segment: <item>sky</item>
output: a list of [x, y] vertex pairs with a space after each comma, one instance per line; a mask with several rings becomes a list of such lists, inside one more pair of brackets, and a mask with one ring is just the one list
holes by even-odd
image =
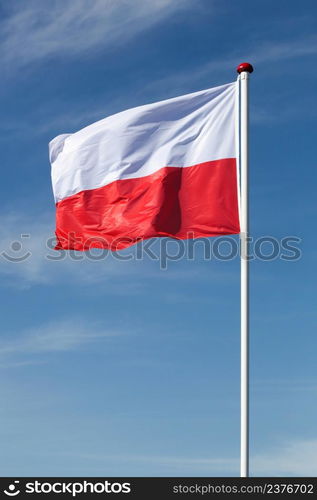
[[[315, 1], [252, 0], [89, 0], [61, 0], [45, 1], [0, 2], [1, 109], [0, 138], [2, 167], [0, 228], [1, 318], [0, 349], [0, 475], [4, 476], [239, 476], [240, 376], [239, 257], [229, 260], [206, 257], [203, 242], [197, 243], [190, 258], [190, 241], [183, 244], [181, 257], [164, 261], [162, 241], [152, 241], [153, 259], [137, 246], [117, 254], [53, 252], [55, 213], [48, 157], [48, 142], [58, 134], [70, 133], [108, 115], [131, 107], [235, 81], [237, 64], [249, 60], [255, 69], [250, 82], [250, 219], [252, 238], [273, 237], [280, 246], [283, 238], [296, 238], [296, 259], [284, 259], [294, 253], [281, 251], [272, 259], [270, 242], [262, 244], [262, 257], [251, 261], [250, 304], [250, 472], [252, 476], [317, 476], [316, 267], [316, 170], [317, 6]], [[166, 243], [170, 256], [180, 252], [177, 244], [171, 240]]]

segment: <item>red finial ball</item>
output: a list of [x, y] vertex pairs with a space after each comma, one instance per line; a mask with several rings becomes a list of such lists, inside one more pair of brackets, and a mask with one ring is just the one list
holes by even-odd
[[246, 62], [244, 63], [239, 64], [237, 68], [237, 72], [240, 73], [246, 71], [250, 73], [254, 72], [253, 71], [253, 68], [251, 64]]

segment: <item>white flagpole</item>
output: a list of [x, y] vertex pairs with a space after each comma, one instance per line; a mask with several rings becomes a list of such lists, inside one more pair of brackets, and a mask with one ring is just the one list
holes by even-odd
[[241, 477], [249, 477], [249, 261], [247, 260], [248, 252], [249, 219], [248, 202], [248, 142], [249, 112], [248, 93], [249, 73], [252, 73], [253, 69], [249, 63], [243, 63], [238, 66], [237, 70], [240, 75], [240, 94], [241, 98], [240, 105], [240, 159], [241, 175], [240, 208], [240, 241], [241, 263], [241, 444], [240, 473]]

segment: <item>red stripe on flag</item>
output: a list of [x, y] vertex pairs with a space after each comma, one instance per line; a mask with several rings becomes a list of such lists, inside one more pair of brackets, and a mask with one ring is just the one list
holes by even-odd
[[125, 248], [141, 240], [165, 236], [180, 239], [236, 234], [240, 232], [239, 223], [237, 193], [236, 160], [232, 158], [208, 162], [186, 168], [172, 167], [165, 167], [148, 176], [115, 181], [103, 187], [80, 192], [57, 203], [56, 225], [57, 249], [89, 250], [91, 248], [107, 248], [113, 250]]

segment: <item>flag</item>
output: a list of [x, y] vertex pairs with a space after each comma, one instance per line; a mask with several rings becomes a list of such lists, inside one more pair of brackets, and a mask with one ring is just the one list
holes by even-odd
[[56, 225], [57, 249], [87, 250], [93, 247], [117, 250], [127, 247], [141, 240], [164, 236], [182, 239], [233, 234], [239, 233], [237, 156], [236, 149], [236, 82], [123, 111], [92, 124], [75, 133], [59, 135], [49, 143], [53, 190], [56, 204]]

